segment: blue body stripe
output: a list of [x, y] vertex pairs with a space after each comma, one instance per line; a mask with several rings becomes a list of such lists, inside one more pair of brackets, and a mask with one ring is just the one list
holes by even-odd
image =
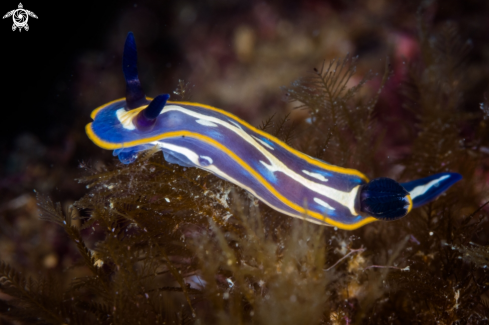
[[[283, 173], [272, 172], [260, 162], [269, 160], [252, 146], [235, 137], [233, 140], [230, 136], [230, 141], [234, 141], [234, 148], [240, 148], [234, 152], [241, 157], [247, 157], [247, 163], [255, 170], [264, 177], [266, 181], [276, 189], [280, 194], [294, 201], [297, 205], [302, 206], [306, 203], [309, 210], [332, 217], [336, 215], [341, 222], [348, 225], [354, 223], [356, 215], [352, 215], [348, 209], [327, 197], [315, 192], [304, 186], [297, 186], [297, 182]], [[248, 189], [263, 201], [279, 210], [285, 211], [289, 214], [300, 215], [297, 211], [293, 210], [274, 195], [256, 179], [225, 153], [206, 143], [194, 138], [184, 137], [172, 138], [159, 141], [162, 146], [169, 144], [188, 149], [195, 153], [200, 157], [209, 157], [212, 161], [212, 166], [225, 173], [228, 177], [218, 176], [226, 180], [232, 179], [241, 186]], [[205, 164], [206, 159], [200, 158], [198, 164], [194, 164], [187, 159], [183, 165], [198, 167], [213, 172], [213, 170], [208, 168]], [[335, 209], [329, 209], [316, 202], [314, 198], [319, 199]], [[169, 154], [174, 154], [174, 152], [163, 147], [163, 151]], [[181, 158], [176, 163], [182, 165]]]

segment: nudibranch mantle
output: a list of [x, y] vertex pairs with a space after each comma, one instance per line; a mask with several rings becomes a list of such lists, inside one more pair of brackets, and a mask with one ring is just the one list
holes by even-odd
[[334, 166], [295, 150], [283, 142], [227, 112], [207, 105], [197, 103], [168, 101], [169, 95], [160, 95], [153, 99], [145, 97], [138, 78], [136, 64], [137, 56], [133, 34], [129, 32], [124, 49], [123, 69], [126, 80], [126, 98], [113, 101], [94, 110], [91, 115], [94, 121], [86, 126], [87, 135], [96, 144], [105, 149], [112, 149], [123, 163], [132, 163], [136, 158], [138, 152], [159, 145], [167, 162], [183, 166], [201, 168], [246, 190], [265, 203], [279, 212], [315, 223], [351, 230], [377, 220], [395, 220], [407, 214], [412, 208], [433, 200], [461, 178], [458, 173], [442, 173], [408, 183], [400, 184], [388, 178], [381, 178], [371, 181], [363, 174], [357, 170]]

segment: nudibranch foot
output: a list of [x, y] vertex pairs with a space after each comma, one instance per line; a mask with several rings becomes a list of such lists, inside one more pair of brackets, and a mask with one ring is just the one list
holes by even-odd
[[128, 151], [126, 152], [122, 152], [118, 154], [118, 157], [121, 163], [122, 162], [124, 164], [130, 164], [134, 162], [137, 159], [138, 155], [137, 156], [137, 151]]
[[129, 164], [133, 162], [137, 159], [138, 155], [138, 151], [139, 152], [150, 149], [154, 146], [150, 144], [145, 144], [147, 145], [142, 145], [133, 147], [117, 149], [113, 151], [113, 156], [118, 156], [119, 159], [121, 163], [125, 164]]

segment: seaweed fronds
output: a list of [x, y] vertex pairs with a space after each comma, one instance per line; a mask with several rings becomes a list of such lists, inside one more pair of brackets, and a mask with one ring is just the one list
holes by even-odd
[[327, 66], [324, 62], [320, 70], [314, 68], [314, 76], [300, 79], [294, 82], [291, 87], [284, 88], [290, 101], [296, 101], [300, 103], [297, 109], [307, 109], [310, 115], [308, 121], [310, 125], [301, 135], [300, 149], [318, 158], [323, 159], [333, 164], [358, 168], [365, 170], [375, 155], [375, 149], [378, 145], [381, 137], [373, 126], [374, 118], [374, 108], [378, 100], [379, 95], [390, 75], [389, 61], [387, 59], [385, 73], [382, 79], [380, 89], [372, 98], [366, 99], [360, 93], [361, 88], [368, 82], [374, 78], [375, 74], [370, 71], [355, 85], [348, 88], [349, 83], [356, 72], [355, 64], [358, 58], [348, 55], [342, 60], [332, 60]]
[[[163, 158], [153, 150], [144, 154], [137, 164], [127, 167], [126, 172], [106, 170], [80, 180], [88, 183], [91, 193], [64, 212], [59, 204], [54, 205], [49, 198], [38, 194], [38, 203], [41, 219], [61, 226], [76, 246], [84, 262], [80, 264], [89, 271], [86, 276], [76, 278], [66, 284], [59, 284], [61, 295], [70, 307], [82, 312], [94, 322], [120, 322], [130, 324], [137, 323], [138, 319], [150, 319], [156, 323], [175, 320], [188, 321], [196, 317], [192, 301], [202, 292], [188, 286], [187, 279], [195, 270], [192, 253], [185, 242], [185, 236], [199, 236], [206, 227], [194, 228], [190, 226], [199, 224], [206, 225], [207, 219], [202, 216], [202, 211], [213, 211], [216, 221], [220, 224], [231, 215], [227, 201], [226, 186], [220, 181], [207, 179], [209, 174], [200, 170], [183, 168], [159, 162]], [[73, 225], [74, 207], [90, 212], [91, 217], [81, 228], [104, 235], [94, 248], [87, 247], [85, 238], [80, 229]], [[177, 219], [174, 214], [179, 211], [189, 214], [187, 218]], [[49, 323], [58, 323], [43, 316], [37, 315]], [[65, 297], [75, 296], [79, 297], [73, 302]], [[96, 303], [90, 301], [97, 296]], [[132, 309], [137, 305], [137, 313]], [[174, 315], [171, 310], [179, 310]], [[184, 300], [183, 308], [179, 307]]]
[[60, 205], [58, 202], [55, 206], [50, 198], [42, 195], [36, 192], [37, 196], [37, 202], [39, 209], [39, 215], [41, 220], [54, 223], [62, 227], [71, 239], [76, 245], [80, 254], [84, 260], [86, 267], [87, 265], [95, 276], [96, 284], [97, 285], [105, 286], [105, 282], [103, 281], [106, 276], [102, 271], [102, 270], [96, 267], [97, 262], [90, 250], [85, 244], [78, 228], [73, 225], [72, 222], [74, 215], [74, 209], [72, 205], [67, 215], [64, 214]]
[[3, 315], [10, 319], [28, 322], [34, 321], [39, 324], [60, 324], [64, 323], [81, 324], [85, 324], [86, 316], [79, 312], [71, 302], [67, 300], [61, 285], [53, 276], [43, 277], [36, 280], [24, 277], [21, 273], [13, 269], [8, 265], [0, 262], [0, 291], [9, 296], [9, 299], [4, 300]]
[[287, 144], [291, 146], [293, 140], [298, 137], [298, 131], [296, 122], [290, 123], [290, 117], [291, 113], [288, 113], [280, 118], [277, 122], [275, 119], [276, 115], [273, 114], [262, 122], [258, 128], [269, 133], [276, 137]]
[[452, 245], [451, 248], [456, 250], [463, 254], [458, 257], [466, 261], [474, 264], [478, 267], [485, 269], [489, 267], [489, 246], [484, 246], [476, 244], [477, 243], [470, 242], [470, 246], [463, 246], [465, 245], [460, 246]]
[[[296, 324], [301, 322], [316, 323], [323, 317], [324, 307], [330, 297], [327, 293], [327, 287], [335, 278], [334, 273], [324, 271], [327, 247], [324, 243], [324, 228], [299, 220], [294, 220], [291, 233], [279, 233], [275, 239], [266, 233], [256, 200], [238, 203], [235, 214], [239, 219], [237, 224], [242, 230], [239, 234], [222, 231], [211, 219], [212, 236], [201, 237], [194, 243], [200, 266], [200, 276], [206, 285], [205, 291], [213, 306], [210, 314], [216, 317], [215, 323], [222, 324], [238, 323], [241, 319], [254, 323], [267, 323]], [[224, 314], [221, 310], [228, 310]]]
[[430, 42], [422, 42], [423, 62], [409, 65], [407, 81], [404, 86], [404, 94], [406, 98], [404, 106], [416, 115], [418, 120], [417, 129], [413, 135], [414, 140], [412, 154], [402, 162], [407, 167], [403, 174], [405, 176], [419, 175], [423, 176], [447, 170], [460, 170], [456, 165], [456, 161], [460, 162], [459, 157], [467, 154], [465, 144], [460, 142], [460, 134], [461, 124], [475, 117], [464, 112], [460, 107], [463, 103], [463, 93], [467, 83], [464, 69], [467, 56], [471, 48], [471, 41], [462, 42], [456, 27], [453, 23], [445, 23], [439, 32], [428, 31], [428, 26], [421, 30], [423, 37], [430, 37]]

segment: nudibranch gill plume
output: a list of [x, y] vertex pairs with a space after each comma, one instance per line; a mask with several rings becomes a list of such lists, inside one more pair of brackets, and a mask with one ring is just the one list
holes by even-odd
[[197, 103], [169, 101], [169, 94], [163, 94], [151, 99], [146, 97], [138, 77], [136, 44], [133, 34], [129, 33], [126, 39], [123, 55], [123, 71], [126, 82], [126, 96], [95, 109], [91, 115], [93, 122], [86, 126], [87, 135], [99, 147], [111, 150], [125, 164], [132, 163], [137, 157], [138, 152], [157, 146], [162, 150], [166, 161], [180, 166], [201, 168], [246, 190], [263, 202], [281, 213], [306, 220], [317, 224], [333, 226], [343, 229], [351, 230], [377, 220], [396, 220], [408, 214], [412, 209], [432, 201], [460, 179], [461, 174], [446, 172], [402, 184], [388, 178], [379, 178], [371, 181], [359, 171], [332, 165], [298, 151], [272, 136], [254, 127], [230, 113], [207, 105]]

